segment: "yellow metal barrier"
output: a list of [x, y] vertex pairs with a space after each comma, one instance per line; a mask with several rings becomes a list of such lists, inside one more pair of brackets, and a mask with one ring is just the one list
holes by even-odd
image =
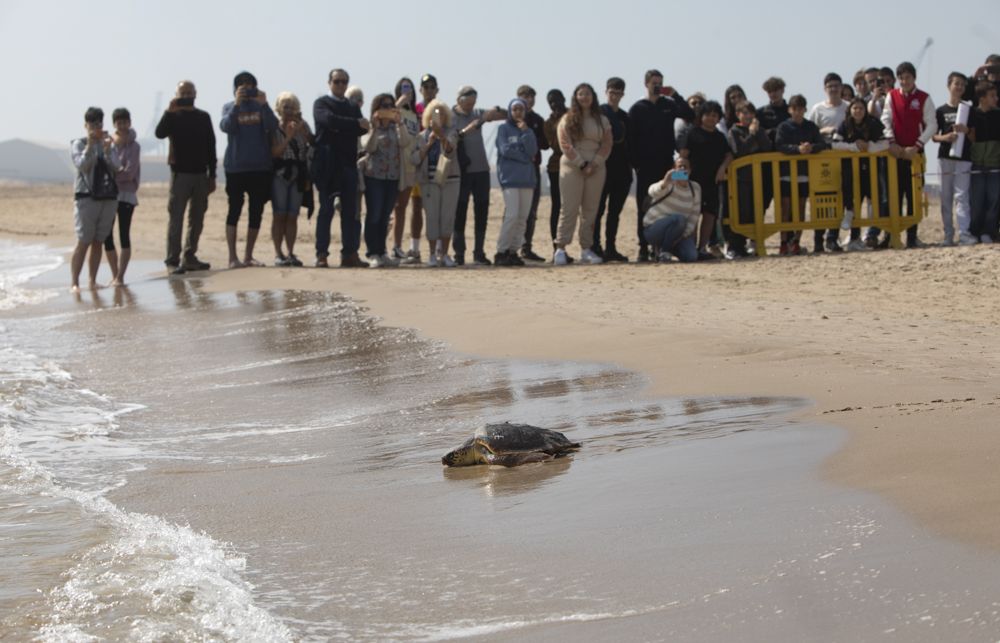
[[[773, 152], [746, 156], [734, 160], [728, 168], [728, 205], [726, 222], [733, 231], [755, 241], [758, 256], [766, 255], [765, 240], [774, 233], [821, 229], [839, 229], [844, 213], [842, 170], [847, 160], [851, 173], [851, 188], [854, 214], [852, 227], [876, 227], [891, 233], [894, 248], [902, 248], [901, 233], [921, 220], [927, 211], [927, 200], [923, 190], [924, 156], [918, 156], [911, 161], [913, 203], [909, 209], [913, 214], [904, 216], [898, 180], [898, 160], [887, 152], [869, 153], [828, 150], [810, 155], [791, 155]], [[808, 209], [805, 216], [800, 216], [800, 190], [790, 188], [799, 184], [799, 161], [808, 165]], [[787, 213], [782, 209], [781, 188], [783, 183], [790, 189], [790, 206]], [[870, 207], [864, 207], [862, 181], [868, 182]], [[861, 161], [868, 158], [868, 170], [865, 177], [861, 177]], [[741, 212], [741, 207], [753, 203], [751, 213]], [[773, 210], [767, 207], [765, 197], [773, 199]], [[770, 185], [765, 188], [765, 174]]]

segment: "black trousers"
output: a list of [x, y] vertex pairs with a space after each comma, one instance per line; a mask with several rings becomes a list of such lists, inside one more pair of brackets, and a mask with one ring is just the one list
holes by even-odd
[[593, 247], [596, 249], [601, 247], [601, 223], [606, 211], [607, 217], [605, 224], [605, 242], [603, 247], [609, 250], [616, 250], [616, 241], [621, 212], [627, 199], [632, 183], [631, 171], [626, 175], [612, 177], [610, 172], [606, 179], [600, 200], [595, 221]]
[[471, 172], [462, 174], [460, 184], [459, 196], [455, 219], [453, 245], [455, 253], [459, 255], [464, 255], [467, 248], [465, 237], [465, 231], [469, 201], [471, 196], [473, 201], [474, 215], [474, 252], [476, 256], [481, 255], [485, 256], [484, 247], [488, 218], [490, 190], [490, 172]]
[[551, 235], [554, 244], [557, 235], [558, 225], [561, 209], [561, 194], [559, 184], [559, 171], [547, 171], [549, 181], [551, 206], [550, 213], [550, 227]]

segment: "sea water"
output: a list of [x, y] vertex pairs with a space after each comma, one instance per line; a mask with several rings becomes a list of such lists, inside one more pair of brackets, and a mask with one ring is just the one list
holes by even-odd
[[[1000, 568], [994, 558], [932, 538], [874, 498], [821, 483], [815, 471], [844, 439], [838, 430], [792, 422], [787, 414], [807, 404], [794, 398], [649, 398], [643, 377], [612, 365], [479, 359], [455, 354], [407, 329], [389, 328], [337, 292], [278, 291], [211, 293], [199, 277], [146, 277], [138, 263], [132, 288], [68, 295], [57, 251], [0, 244], [2, 325], [0, 491], [0, 639], [277, 640], [436, 640], [471, 637], [677, 640], [871, 640], [978, 640], [997, 629]], [[584, 447], [571, 458], [511, 469], [442, 467], [439, 458], [487, 421], [523, 421], [563, 431]]]

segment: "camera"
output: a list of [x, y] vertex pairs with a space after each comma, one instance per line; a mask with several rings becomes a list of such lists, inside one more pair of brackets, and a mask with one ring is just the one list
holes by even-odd
[[247, 98], [255, 98], [258, 96], [258, 92], [257, 88], [253, 87], [244, 89], [244, 96]]

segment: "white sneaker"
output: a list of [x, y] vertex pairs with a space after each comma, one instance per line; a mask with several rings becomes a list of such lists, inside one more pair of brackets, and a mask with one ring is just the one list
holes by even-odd
[[966, 233], [961, 233], [959, 240], [959, 245], [964, 246], [974, 245], [978, 242], [974, 237]]
[[[560, 266], [568, 264], [566, 251], [563, 249], [557, 249], [554, 254], [553, 259], [553, 263]], [[587, 250], [584, 254], [584, 256], [591, 251]]]
[[866, 247], [864, 242], [860, 238], [849, 241], [846, 246], [846, 249], [850, 252], [860, 251], [865, 250]]
[[405, 258], [402, 259], [402, 263], [407, 264], [421, 264], [421, 255], [419, 251], [410, 250], [406, 252]]
[[387, 254], [381, 255], [380, 259], [382, 263], [383, 267], [397, 267], [399, 264], [399, 260]]
[[448, 255], [443, 255], [440, 259], [441, 264], [445, 267], [449, 267], [449, 268], [457, 266], [456, 262]]
[[429, 256], [428, 264], [427, 262], [428, 267], [436, 267], [439, 265], [437, 256], [433, 254]]
[[394, 247], [390, 256], [395, 259], [403, 259], [407, 257], [399, 247]]
[[980, 242], [984, 244], [992, 244], [993, 242], [992, 238], [989, 234], [984, 234], [980, 236]]
[[368, 259], [369, 267], [375, 269], [373, 268], [378, 268], [382, 267], [382, 261], [380, 256], [374, 256], [369, 258]]
[[602, 264], [604, 260], [591, 250], [586, 248], [581, 254], [581, 263], [592, 264]]
[[658, 263], [669, 263], [673, 260], [673, 255], [666, 251], [661, 251], [658, 255]]

